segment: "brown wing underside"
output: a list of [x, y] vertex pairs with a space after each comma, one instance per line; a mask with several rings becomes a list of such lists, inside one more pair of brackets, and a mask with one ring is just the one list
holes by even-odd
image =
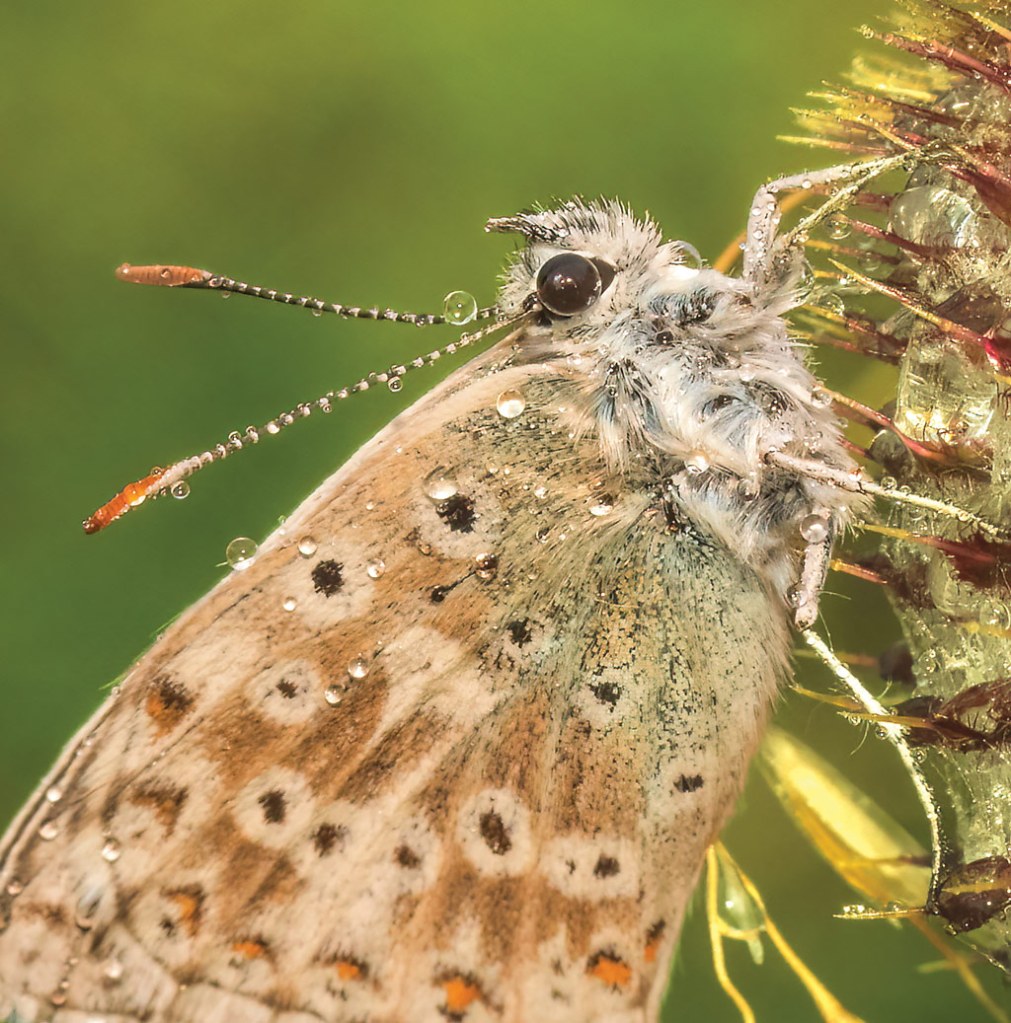
[[[65, 756], [0, 850], [0, 1009], [30, 1020], [76, 1023], [98, 1012], [107, 1020], [386, 1023], [653, 1020], [684, 906], [705, 848], [732, 803], [783, 663], [785, 627], [746, 570], [687, 530], [671, 535], [646, 494], [603, 498], [609, 486], [590, 440], [574, 440], [564, 408], [572, 385], [536, 367], [495, 368], [491, 355], [416, 405], [321, 487], [263, 547], [249, 570], [231, 575], [164, 635]], [[506, 389], [521, 391], [526, 409], [511, 419], [496, 411], [496, 396]], [[747, 637], [727, 631], [742, 620], [753, 625]]]

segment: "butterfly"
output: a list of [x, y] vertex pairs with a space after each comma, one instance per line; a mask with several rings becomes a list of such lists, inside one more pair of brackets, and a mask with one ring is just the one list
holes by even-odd
[[[255, 554], [163, 634], [72, 744], [7, 834], [0, 852], [0, 1011], [24, 1020], [72, 1020], [80, 1013], [120, 1020], [655, 1020], [684, 911], [705, 853], [733, 805], [774, 697], [785, 679], [792, 627], [812, 624], [834, 537], [874, 485], [856, 472], [831, 405], [792, 342], [783, 314], [798, 301], [806, 229], [778, 234], [777, 192], [818, 183], [836, 190], [818, 217], [885, 166], [871, 163], [786, 180], [761, 189], [753, 204], [741, 278], [712, 271], [617, 202], [576, 202], [488, 222], [523, 239], [490, 317], [501, 338], [395, 420], [314, 493]], [[170, 487], [195, 467], [182, 462], [88, 521], [96, 529], [148, 494]], [[169, 282], [220, 288], [224, 279], [201, 275]]]

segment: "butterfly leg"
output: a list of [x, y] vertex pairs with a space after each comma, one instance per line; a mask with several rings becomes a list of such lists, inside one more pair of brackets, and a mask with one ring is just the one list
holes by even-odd
[[861, 472], [838, 469], [819, 461], [797, 457], [778, 450], [770, 450], [763, 455], [766, 463], [784, 469], [810, 481], [824, 484], [848, 492], [883, 498], [897, 504], [903, 504], [945, 516], [974, 527], [989, 538], [1000, 540], [1007, 540], [1007, 532], [1003, 528], [972, 512], [941, 500], [884, 486], [872, 480]]
[[[768, 183], [759, 188], [752, 201], [744, 252], [744, 277], [758, 284], [772, 284], [789, 279], [799, 267], [808, 233], [831, 214], [851, 204], [853, 197], [873, 178], [904, 163], [907, 156], [903, 155], [852, 164], [839, 165], [812, 172], [787, 176]], [[821, 187], [833, 188], [832, 194], [817, 209], [784, 235], [778, 237], [778, 226], [782, 215], [777, 196], [784, 191], [807, 190]]]
[[819, 597], [825, 583], [830, 563], [831, 553], [836, 532], [835, 524], [827, 509], [817, 507], [801, 524], [801, 534], [805, 541], [799, 578], [793, 592], [794, 602], [794, 623], [799, 630], [810, 628], [817, 619], [819, 608]]

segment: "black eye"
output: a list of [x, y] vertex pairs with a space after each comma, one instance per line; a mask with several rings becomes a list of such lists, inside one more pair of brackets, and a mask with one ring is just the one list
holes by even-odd
[[[595, 261], [574, 253], [562, 253], [551, 258], [544, 263], [538, 272], [536, 286], [537, 297], [546, 310], [558, 316], [568, 317], [588, 309], [599, 297], [604, 287], [601, 272]], [[614, 275], [612, 268], [606, 267], [610, 272], [609, 284]]]

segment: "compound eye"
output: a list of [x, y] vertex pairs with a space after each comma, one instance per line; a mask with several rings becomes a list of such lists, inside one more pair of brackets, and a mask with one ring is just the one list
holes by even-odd
[[573, 253], [562, 253], [547, 260], [539, 270], [536, 283], [537, 297], [545, 309], [558, 316], [569, 317], [584, 311], [594, 304], [602, 290], [601, 275], [595, 263], [586, 257]]

